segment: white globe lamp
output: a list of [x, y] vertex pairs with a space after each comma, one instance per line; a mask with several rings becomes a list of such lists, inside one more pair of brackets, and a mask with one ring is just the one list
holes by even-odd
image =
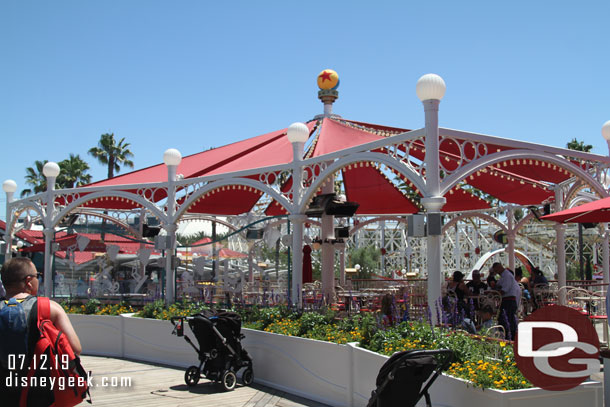
[[182, 155], [181, 154], [177, 149], [171, 148], [165, 151], [163, 155], [163, 159], [164, 163], [168, 166], [175, 166], [179, 165], [182, 159]]
[[288, 140], [292, 143], [304, 143], [308, 140], [309, 136], [309, 131], [308, 127], [304, 124], [299, 122], [297, 122], [290, 125], [287, 130], [287, 136]]
[[43, 175], [47, 178], [56, 178], [60, 173], [60, 168], [58, 164], [54, 162], [48, 162], [44, 165], [43, 170]]
[[11, 179], [10, 179], [3, 181], [3, 189], [5, 193], [15, 193], [17, 189], [17, 185], [15, 181]]
[[601, 130], [603, 138], [607, 141], [610, 141], [610, 120], [607, 120], [602, 126], [602, 130]]
[[439, 75], [433, 74], [425, 74], [417, 80], [416, 89], [416, 93], [418, 97], [422, 102], [428, 100], [441, 100], [444, 95], [446, 90], [446, 86], [444, 81]]

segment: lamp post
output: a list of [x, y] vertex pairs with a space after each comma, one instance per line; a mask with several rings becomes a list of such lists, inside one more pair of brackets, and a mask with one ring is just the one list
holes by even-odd
[[168, 171], [168, 180], [166, 224], [164, 226], [166, 233], [166, 293], [165, 300], [168, 305], [174, 302], [175, 289], [174, 285], [175, 281], [174, 276], [174, 271], [172, 267], [172, 261], [174, 253], [177, 225], [176, 227], [175, 212], [176, 205], [175, 198], [175, 187], [177, 167], [180, 163], [182, 159], [181, 153], [176, 149], [170, 148], [164, 152], [163, 159]]
[[[610, 246], [609, 248], [610, 240], [610, 232], [608, 229], [608, 224], [604, 222], [603, 227], [604, 231], [603, 238], [604, 238], [603, 243], [603, 280], [607, 285], [610, 281]], [[601, 132], [603, 137], [607, 142], [610, 156], [610, 120], [607, 120], [602, 126]]]
[[302, 263], [303, 231], [303, 224], [307, 220], [307, 216], [298, 212], [301, 200], [302, 192], [302, 158], [304, 150], [304, 145], [309, 137], [309, 129], [305, 124], [296, 122], [289, 126], [286, 136], [293, 146], [292, 177], [292, 195], [293, 209], [289, 218], [293, 225], [292, 244], [292, 278], [291, 293], [292, 303], [301, 309]]
[[[435, 74], [426, 74], [419, 78], [416, 85], [416, 94], [423, 104], [425, 113], [425, 126], [426, 132], [425, 141], [426, 195], [421, 201], [428, 215], [428, 221], [432, 217], [440, 215], [441, 208], [446, 203], [446, 199], [440, 195], [439, 145], [438, 113], [440, 101], [444, 96], [446, 89], [445, 83], [441, 77]], [[433, 322], [436, 323], [436, 313], [434, 307], [441, 294], [441, 234], [427, 235], [428, 300], [428, 305], [431, 311]]]
[[13, 199], [13, 196], [17, 189], [17, 185], [15, 181], [11, 179], [3, 181], [3, 189], [6, 194], [6, 216], [5, 218], [6, 222], [4, 239], [6, 243], [5, 250], [5, 259], [4, 257], [5, 264], [11, 257], [12, 230], [11, 210], [10, 205]]
[[47, 162], [43, 168], [43, 174], [46, 178], [47, 185], [46, 196], [46, 210], [44, 218], [44, 229], [43, 231], [45, 239], [44, 268], [44, 295], [50, 298], [53, 294], [53, 281], [52, 270], [51, 245], [54, 234], [53, 216], [54, 214], [54, 190], [57, 177], [60, 172], [60, 168], [56, 162]]

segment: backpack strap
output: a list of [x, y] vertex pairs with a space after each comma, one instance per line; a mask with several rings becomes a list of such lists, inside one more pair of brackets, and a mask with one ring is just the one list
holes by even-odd
[[45, 297], [38, 297], [37, 303], [38, 319], [38, 324], [40, 327], [40, 323], [45, 320], [50, 320], [50, 302], [49, 298]]

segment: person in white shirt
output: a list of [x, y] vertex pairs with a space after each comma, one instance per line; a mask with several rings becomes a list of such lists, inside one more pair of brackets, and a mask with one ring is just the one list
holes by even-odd
[[503, 267], [501, 263], [493, 263], [492, 269], [501, 276], [496, 285], [496, 288], [500, 290], [502, 294], [502, 300], [500, 308], [500, 312], [499, 321], [500, 325], [504, 326], [506, 333], [506, 339], [514, 340], [516, 334], [518, 321], [517, 320], [517, 304], [519, 303], [521, 296], [521, 289], [519, 285], [515, 280], [513, 272]]

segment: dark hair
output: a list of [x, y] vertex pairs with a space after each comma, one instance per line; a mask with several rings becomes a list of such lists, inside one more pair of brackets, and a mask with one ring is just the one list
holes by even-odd
[[457, 282], [463, 281], [464, 275], [463, 273], [459, 271], [455, 271], [453, 274], [453, 280]]
[[387, 293], [381, 297], [381, 310], [382, 314], [387, 315], [391, 315], [392, 311], [393, 296], [391, 294]]
[[17, 258], [12, 258], [5, 263], [0, 271], [0, 274], [2, 282], [5, 287], [9, 287], [17, 285], [25, 279], [30, 271], [30, 267], [33, 263], [29, 258], [21, 257], [15, 257]]
[[521, 267], [517, 267], [515, 270], [515, 276], [523, 276], [523, 272]]

